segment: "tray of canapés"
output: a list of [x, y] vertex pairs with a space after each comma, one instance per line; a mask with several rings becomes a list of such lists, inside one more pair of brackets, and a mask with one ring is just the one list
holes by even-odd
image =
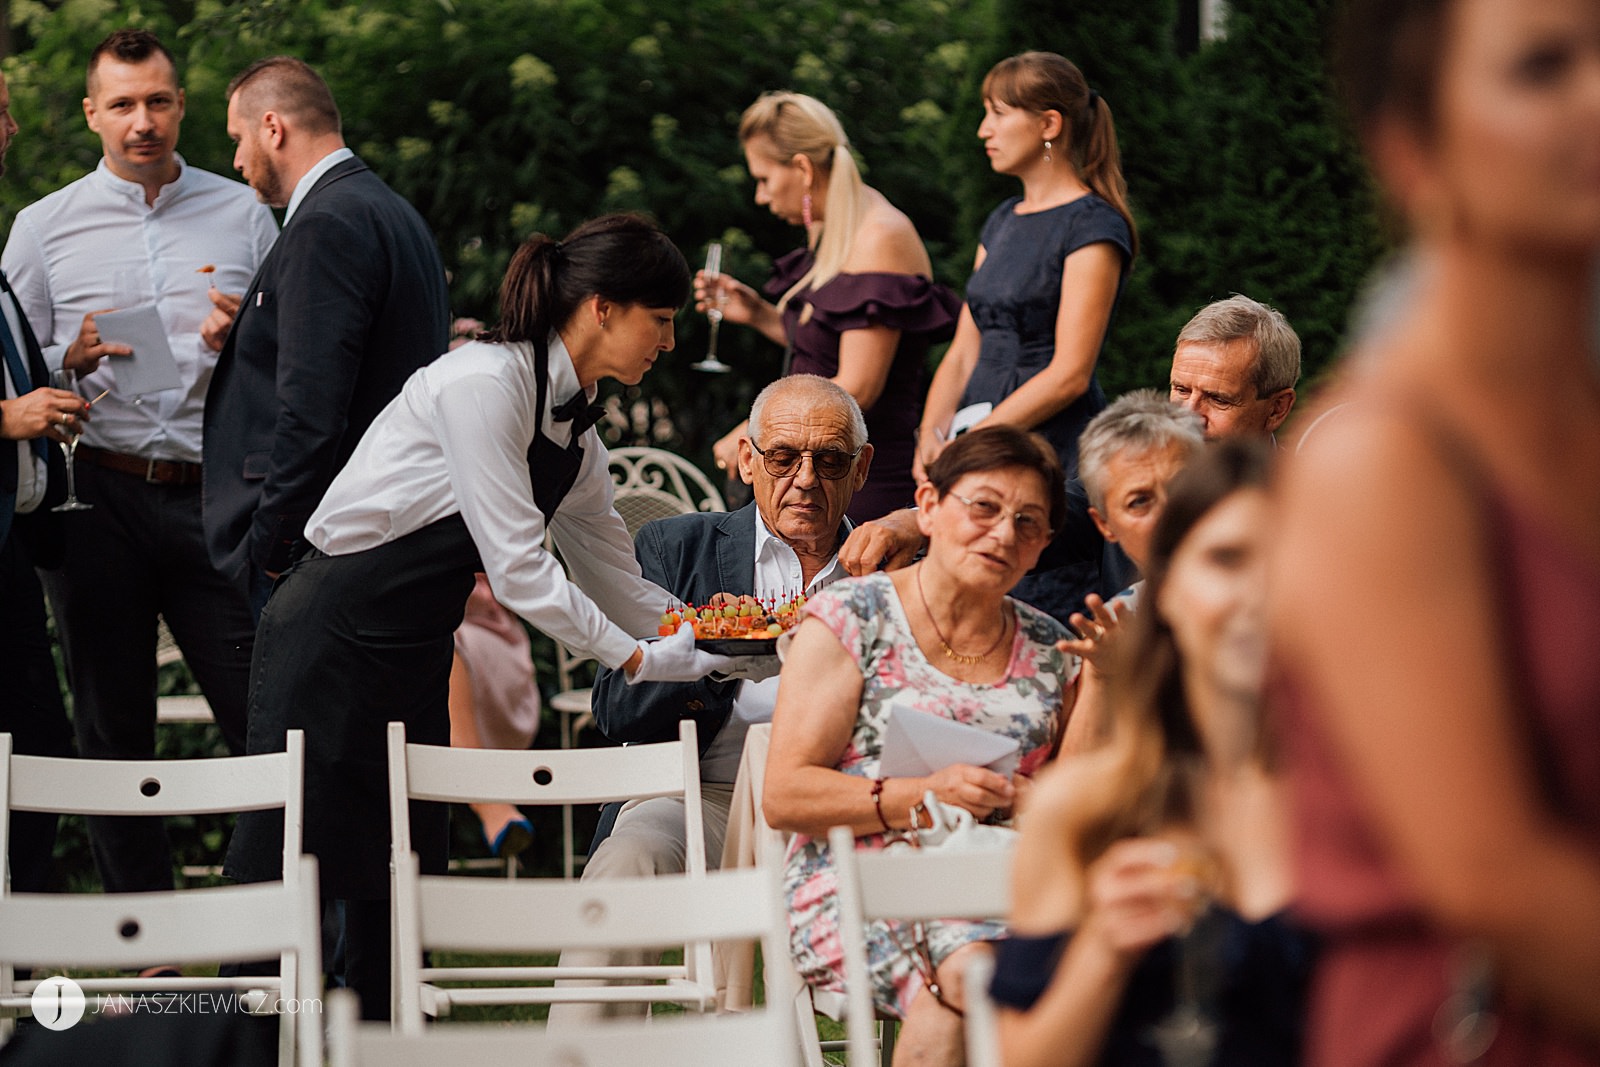
[[658, 632], [660, 636], [671, 636], [686, 622], [693, 625], [697, 648], [720, 655], [741, 656], [775, 656], [778, 638], [798, 624], [807, 597], [801, 594], [790, 598], [759, 598], [747, 595], [715, 605], [670, 607], [661, 617]]

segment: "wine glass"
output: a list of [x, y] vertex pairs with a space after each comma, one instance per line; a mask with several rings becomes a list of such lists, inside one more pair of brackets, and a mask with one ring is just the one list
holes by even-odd
[[1220, 876], [1214, 859], [1203, 846], [1192, 844], [1180, 847], [1180, 857], [1174, 868], [1195, 879], [1198, 889], [1195, 915], [1188, 929], [1174, 938], [1174, 1007], [1166, 1017], [1148, 1030], [1147, 1040], [1156, 1047], [1165, 1067], [1211, 1067], [1221, 1033], [1215, 1014], [1220, 977], [1219, 962], [1225, 930], [1224, 915], [1212, 905], [1211, 895]]
[[731, 366], [721, 361], [717, 355], [717, 343], [720, 324], [723, 318], [723, 306], [726, 302], [726, 294], [717, 282], [721, 274], [722, 245], [713, 241], [708, 245], [704, 273], [713, 290], [712, 302], [706, 313], [710, 324], [710, 336], [707, 357], [691, 366], [694, 370], [711, 373], [725, 373], [731, 370]]
[[[80, 501], [75, 494], [75, 452], [81, 433], [81, 420], [74, 425], [64, 415], [59, 426], [65, 439], [59, 443], [65, 457], [67, 481], [67, 496], [64, 502], [51, 510], [60, 512], [76, 511], [92, 509], [93, 505]], [[77, 392], [78, 375], [76, 371], [64, 369], [51, 373], [51, 387], [70, 392]]]

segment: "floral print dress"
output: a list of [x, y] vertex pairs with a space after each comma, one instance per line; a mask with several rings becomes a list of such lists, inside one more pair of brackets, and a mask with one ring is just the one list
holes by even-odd
[[[852, 736], [837, 768], [844, 773], [869, 779], [877, 777], [890, 710], [897, 707], [946, 718], [1012, 737], [1020, 743], [1020, 773], [1031, 774], [1047, 759], [1057, 732], [1063, 697], [1078, 673], [1078, 658], [1057, 650], [1054, 642], [1069, 635], [1056, 620], [1018, 601], [1006, 600], [1017, 621], [1005, 678], [994, 685], [966, 683], [946, 675], [927, 660], [917, 644], [891, 579], [883, 573], [838, 582], [808, 601], [804, 613], [824, 623], [859, 664], [863, 680], [862, 701]], [[791, 843], [785, 870], [785, 892], [789, 911], [791, 952], [801, 976], [818, 990], [844, 991], [835, 873], [826, 840], [796, 835]], [[923, 982], [907, 949], [914, 945], [912, 924], [873, 921], [866, 932], [877, 1009], [900, 1019]], [[1006, 930], [999, 922], [923, 922], [923, 927], [934, 967], [965, 943], [1003, 939]], [[876, 833], [857, 838], [857, 849], [882, 849], [901, 836]]]

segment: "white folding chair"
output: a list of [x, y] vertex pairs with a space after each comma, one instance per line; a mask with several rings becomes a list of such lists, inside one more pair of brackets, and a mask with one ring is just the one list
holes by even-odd
[[[763, 944], [769, 1011], [762, 1012], [771, 1037], [758, 1046], [738, 1045], [738, 1029], [682, 1030], [686, 1044], [673, 1058], [667, 1051], [678, 1034], [677, 1023], [657, 1017], [650, 1020], [641, 1044], [629, 1044], [620, 1036], [615, 1055], [601, 1055], [601, 1034], [639, 1033], [630, 1022], [610, 1021], [593, 1029], [572, 1029], [540, 1046], [530, 1043], [523, 1049], [547, 1048], [554, 1062], [622, 1063], [624, 1048], [649, 1064], [700, 1063], [720, 1045], [732, 1041], [743, 1058], [735, 1062], [789, 1062], [796, 1051], [792, 1016], [793, 974], [785, 965], [787, 936], [773, 872], [759, 868], [708, 874], [702, 878], [605, 879], [588, 882], [417, 877], [415, 855], [397, 856], [397, 912], [422, 948], [477, 953], [529, 952], [567, 949], [608, 950], [755, 937]], [[697, 1007], [710, 1007], [715, 989], [695, 989], [682, 979], [669, 982], [653, 1000], [698, 998]], [[469, 988], [449, 991], [458, 1004], [505, 1003], [500, 991]], [[610, 1003], [640, 999], [636, 991], [599, 986], [585, 991], [586, 998]], [[418, 987], [420, 955], [410, 953], [395, 962], [409, 988]], [[570, 990], [529, 986], [521, 1003], [552, 1003]], [[420, 1034], [420, 1014], [412, 1004], [400, 1020], [403, 1032]], [[555, 1051], [570, 1048], [587, 1049], [593, 1061], [556, 1059]], [[485, 970], [490, 980], [504, 972]]]
[[995, 962], [992, 955], [980, 954], [973, 957], [964, 969], [962, 979], [965, 1002], [965, 1038], [967, 1067], [1001, 1067], [996, 1006], [988, 990], [995, 970]]
[[[206, 698], [199, 694], [181, 694], [157, 697], [157, 723], [162, 724], [191, 723], [215, 723], [214, 715]], [[157, 668], [183, 660], [183, 654], [164, 619], [158, 615], [156, 661]]]
[[844, 956], [847, 1044], [851, 1063], [868, 1064], [875, 1045], [872, 1030], [874, 1014], [864, 926], [871, 920], [1003, 919], [1009, 911], [1012, 848], [955, 851], [903, 849], [857, 852], [854, 834], [846, 827], [833, 827], [828, 837], [837, 875], [840, 934]]
[[[672, 452], [650, 447], [621, 447], [608, 452], [608, 468], [613, 484], [613, 505], [626, 524], [630, 536], [635, 536], [643, 525], [655, 519], [696, 512], [725, 512], [725, 500], [709, 479], [693, 464]], [[556, 678], [558, 690], [547, 705], [558, 715], [562, 748], [571, 748], [582, 729], [591, 722], [592, 688], [578, 680], [589, 676], [589, 657], [572, 654], [561, 642], [556, 643]], [[572, 808], [563, 808], [563, 875], [570, 879], [580, 862], [573, 840]], [[548, 540], [559, 559], [561, 555], [557, 537]]]
[[[390, 723], [388, 736], [392, 861], [395, 878], [395, 1016], [407, 1029], [420, 1027], [423, 1016], [445, 1015], [458, 1003], [528, 1004], [566, 1001], [686, 1004], [702, 1010], [716, 997], [710, 943], [704, 939], [649, 941], [633, 947], [670, 943], [684, 948], [684, 963], [677, 965], [589, 968], [533, 967], [419, 967], [424, 949], [460, 947], [434, 940], [452, 930], [450, 915], [402, 915], [398, 860], [411, 854], [409, 799], [462, 803], [488, 801], [539, 805], [604, 803], [616, 800], [681, 797], [684, 803], [687, 848], [685, 877], [656, 879], [651, 883], [703, 882], [707, 872], [696, 735], [693, 720], [683, 720], [678, 742], [593, 749], [515, 751], [449, 748], [406, 743], [403, 723]], [[520, 985], [466, 988], [441, 986], [441, 982], [543, 982], [558, 979], [607, 979], [624, 985], [543, 987]], [[525, 916], [496, 934], [481, 951], [501, 952], [536, 929]], [[525, 899], [530, 916], [544, 907], [537, 895]], [[532, 880], [530, 893], [552, 888], [546, 881]], [[451, 881], [473, 887], [485, 880], [462, 877]]]
[[[303, 809], [303, 732], [289, 730], [284, 752], [249, 756], [175, 760], [103, 760], [13, 755], [10, 734], [0, 734], [0, 796], [5, 799], [7, 817], [0, 820], [0, 860], [7, 856], [10, 811], [113, 816], [137, 815], [162, 816], [232, 813], [280, 808], [284, 811], [283, 873], [285, 882], [294, 883], [301, 873]], [[149, 978], [129, 977], [85, 978], [78, 983], [89, 994], [267, 990], [280, 992], [297, 987], [297, 954], [274, 951], [281, 956], [279, 976]], [[9, 1031], [19, 996], [24, 1002], [38, 982], [16, 980], [9, 960], [0, 960], [0, 1036]], [[176, 962], [155, 952], [143, 955], [140, 965]], [[0, 900], [9, 894], [9, 874], [0, 884]]]
[[[278, 956], [293, 963], [284, 973], [296, 976], [278, 988], [276, 1008], [280, 1024], [279, 1062], [282, 1067], [320, 1067], [323, 1035], [316, 1015], [300, 1021], [300, 1014], [321, 1011], [320, 917], [315, 858], [299, 857], [288, 881], [169, 892], [113, 894], [13, 894], [0, 897], [0, 942], [4, 973], [9, 976], [14, 965], [132, 968], [156, 960], [183, 964]], [[193, 979], [147, 979], [135, 991], [148, 998], [193, 989]], [[0, 995], [0, 1006], [12, 1011], [29, 1011], [30, 996], [19, 989], [37, 985], [30, 981]], [[237, 992], [214, 994], [217, 1008], [248, 1005], [243, 985], [225, 986]], [[99, 979], [74, 979], [85, 992], [106, 987]], [[239, 980], [259, 986], [264, 978]]]

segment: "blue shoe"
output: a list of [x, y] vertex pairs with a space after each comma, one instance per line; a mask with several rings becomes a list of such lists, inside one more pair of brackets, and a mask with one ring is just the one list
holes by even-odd
[[525, 818], [516, 818], [507, 822], [489, 844], [493, 856], [497, 858], [505, 858], [517, 856], [530, 847], [534, 839], [534, 831], [530, 821]]

